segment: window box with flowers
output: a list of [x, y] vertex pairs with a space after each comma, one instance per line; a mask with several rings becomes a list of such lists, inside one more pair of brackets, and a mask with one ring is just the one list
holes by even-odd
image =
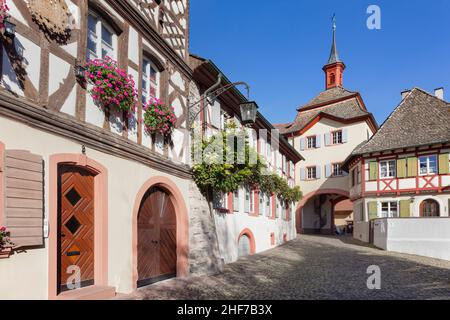
[[95, 103], [107, 109], [112, 107], [128, 113], [130, 117], [136, 110], [137, 92], [135, 88], [135, 83], [131, 75], [128, 75], [125, 70], [119, 68], [117, 62], [107, 56], [103, 59], [97, 59], [88, 61], [87, 65], [86, 78], [93, 86], [89, 91]]
[[6, 227], [1, 226], [3, 227], [0, 227], [0, 259], [9, 258], [12, 252], [13, 244], [10, 240], [9, 235], [9, 233], [6, 228]]
[[144, 122], [145, 130], [150, 134], [159, 134], [163, 135], [166, 139], [170, 137], [175, 127], [177, 120], [174, 112], [174, 108], [163, 104], [160, 99], [154, 99], [143, 107], [144, 111], [143, 122]]
[[2, 31], [5, 27], [5, 21], [9, 16], [8, 14], [9, 8], [6, 3], [6, 0], [0, 0], [0, 29], [2, 29]]

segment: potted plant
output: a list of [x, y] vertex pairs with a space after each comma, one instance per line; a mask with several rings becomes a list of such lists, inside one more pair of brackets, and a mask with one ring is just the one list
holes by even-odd
[[0, 226], [0, 259], [7, 258], [9, 257], [12, 252], [13, 243], [10, 240], [9, 236], [9, 232], [7, 231], [6, 227], [2, 226], [1, 228]]
[[117, 62], [108, 56], [103, 59], [97, 59], [88, 61], [87, 65], [86, 78], [93, 86], [89, 91], [94, 101], [98, 104], [106, 108], [114, 107], [129, 114], [136, 111], [137, 92], [135, 88], [135, 83], [131, 75], [128, 75], [125, 70], [119, 68]]
[[153, 100], [144, 106], [143, 105], [144, 113], [143, 120], [146, 131], [151, 134], [162, 134], [166, 138], [170, 136], [175, 128], [176, 123], [177, 119], [174, 112], [174, 108], [168, 106], [164, 104], [158, 99], [153, 99]]

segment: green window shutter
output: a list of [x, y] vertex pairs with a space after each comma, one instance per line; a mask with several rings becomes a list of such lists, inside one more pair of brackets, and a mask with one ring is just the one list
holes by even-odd
[[450, 173], [449, 162], [449, 154], [447, 153], [443, 154], [439, 154], [439, 174], [448, 174]]
[[378, 217], [377, 202], [375, 201], [371, 202], [368, 202], [368, 214], [369, 220], [376, 219]]
[[377, 180], [378, 176], [378, 162], [374, 161], [369, 163], [369, 180]]
[[410, 207], [410, 200], [401, 200], [400, 203], [400, 217], [405, 218], [409, 217], [411, 216]]
[[417, 176], [417, 164], [418, 160], [417, 157], [411, 157], [407, 159], [408, 173], [408, 177], [413, 177]]
[[397, 177], [400, 178], [405, 178], [407, 173], [407, 168], [406, 166], [407, 162], [406, 158], [402, 158], [404, 159], [398, 159], [397, 162]]

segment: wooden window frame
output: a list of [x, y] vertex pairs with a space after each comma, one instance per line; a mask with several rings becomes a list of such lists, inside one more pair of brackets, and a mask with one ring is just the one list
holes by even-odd
[[[331, 163], [331, 176], [329, 177], [343, 177], [344, 175], [344, 173], [342, 169], [342, 163], [338, 162], [333, 162], [335, 163]], [[339, 166], [339, 171], [340, 169], [341, 174], [336, 175], [334, 171], [334, 167], [335, 165]]]
[[[340, 145], [343, 144], [343, 130], [341, 129], [337, 130], [335, 130], [330, 132], [330, 146]], [[340, 134], [340, 142], [336, 142], [335, 144], [335, 134]]]
[[[317, 136], [315, 135], [310, 135], [312, 136], [307, 136], [305, 139], [305, 150], [310, 150], [317, 149]], [[310, 139], [314, 139], [314, 146], [312, 147], [310, 147]]]
[[[305, 168], [306, 172], [305, 173], [305, 180], [309, 181], [316, 180], [317, 180], [317, 167], [315, 166], [309, 166]], [[312, 169], [314, 170], [314, 177], [311, 177], [310, 179], [309, 170]]]
[[[107, 29], [112, 35], [112, 46], [113, 56], [109, 57], [117, 61], [119, 54], [119, 37], [120, 33], [117, 32], [117, 28], [114, 28], [109, 19], [104, 15], [99, 13], [99, 9], [93, 8], [89, 8], [87, 18], [89, 22], [89, 16], [93, 16], [96, 20], [96, 31], [95, 33], [97, 41], [95, 42], [96, 46], [95, 59], [104, 59], [103, 52], [103, 36], [102, 34], [103, 28]], [[93, 52], [87, 47], [86, 56], [87, 60], [93, 60], [89, 53]], [[87, 37], [89, 42], [89, 34], [90, 30], [87, 27]]]
[[[145, 80], [147, 83], [147, 88], [142, 87], [142, 96], [144, 99], [144, 92], [147, 92], [146, 103], [150, 103], [148, 102], [152, 99], [160, 99], [161, 95], [161, 71], [157, 63], [155, 63], [151, 57], [150, 57], [144, 52], [142, 62], [142, 68], [141, 66], [142, 71], [141, 84]], [[151, 80], [151, 71], [152, 67], [156, 72], [156, 80], [155, 97], [151, 96], [152, 81]], [[144, 72], [144, 66], [147, 64], [146, 70]]]
[[[395, 200], [393, 201], [381, 201], [379, 202], [378, 217], [381, 218], [398, 218], [399, 216], [399, 202]], [[383, 204], [387, 204], [388, 205], [388, 209], [387, 216], [383, 216], [382, 214], [383, 208]], [[394, 217], [391, 205], [395, 203], [396, 213], [396, 214]]]
[[[383, 159], [385, 160], [380, 160], [378, 164], [379, 168], [379, 178], [382, 179], [391, 179], [396, 178], [397, 172], [397, 167], [396, 169], [397, 162], [396, 164], [396, 159]], [[384, 178], [382, 175], [382, 166], [383, 164], [387, 164], [387, 174]], [[390, 167], [389, 164], [390, 162], [394, 162], [394, 167], [393, 165], [394, 170], [392, 175], [389, 175], [390, 171]]]
[[[438, 155], [434, 154], [429, 154], [427, 155], [419, 155], [417, 159], [418, 163], [417, 172], [419, 176], [429, 176], [438, 175], [439, 171], [439, 167], [438, 169], [439, 164], [439, 160]], [[426, 167], [427, 171], [426, 173], [422, 173], [421, 170], [421, 158], [426, 158]], [[435, 158], [435, 172], [430, 172], [430, 158], [433, 157]]]

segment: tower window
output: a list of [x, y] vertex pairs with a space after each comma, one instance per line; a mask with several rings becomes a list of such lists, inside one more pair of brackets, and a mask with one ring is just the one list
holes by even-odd
[[335, 80], [335, 75], [336, 74], [332, 73], [330, 75], [330, 84], [335, 84], [336, 78]]

